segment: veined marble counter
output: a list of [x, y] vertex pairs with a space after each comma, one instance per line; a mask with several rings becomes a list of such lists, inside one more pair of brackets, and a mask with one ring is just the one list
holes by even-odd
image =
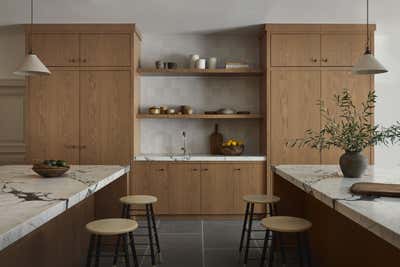
[[39, 176], [31, 170], [32, 166], [24, 165], [18, 165], [14, 166], [0, 166], [0, 251], [16, 241], [52, 219], [114, 181], [128, 172], [130, 168], [129, 166], [82, 165], [74, 166], [62, 177], [56, 178], [43, 178]]
[[372, 166], [370, 166], [366, 174], [361, 178], [343, 178], [339, 166], [333, 165], [280, 165], [273, 168], [273, 172], [302, 190], [312, 195], [316, 198], [343, 215], [400, 249], [400, 198], [380, 197], [365, 197], [354, 195], [349, 190], [352, 184], [359, 182], [370, 182], [383, 183], [400, 184], [400, 168], [382, 169]]
[[235, 156], [212, 155], [202, 154], [195, 154], [187, 156], [179, 155], [157, 154], [144, 154], [140, 155], [133, 156], [135, 161], [265, 161], [267, 157], [263, 156], [253, 156], [249, 155]]

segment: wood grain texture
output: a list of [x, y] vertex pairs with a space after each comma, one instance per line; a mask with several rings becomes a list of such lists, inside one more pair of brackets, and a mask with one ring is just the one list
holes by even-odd
[[129, 129], [131, 122], [130, 92], [131, 78], [130, 71], [80, 71], [80, 106], [81, 110], [80, 115], [80, 164], [130, 164], [130, 159], [131, 151]]
[[131, 44], [130, 40], [131, 36], [128, 34], [80, 34], [80, 64], [83, 66], [131, 66]]
[[33, 34], [32, 39], [32, 50], [42, 61], [46, 66], [79, 66], [79, 34]]
[[168, 167], [166, 163], [134, 163], [131, 173], [132, 173], [131, 185], [130, 189], [131, 194], [143, 195], [152, 195], [157, 197], [158, 201], [154, 205], [155, 212], [158, 214], [168, 214], [169, 210], [169, 192], [168, 171]]
[[168, 165], [169, 189], [169, 214], [201, 214], [200, 197], [201, 184], [200, 181], [200, 164], [184, 163], [174, 163]]
[[202, 214], [232, 214], [235, 210], [235, 185], [232, 168], [231, 164], [221, 163], [201, 163], [201, 208]]
[[185, 114], [151, 114], [141, 113], [136, 115], [136, 118], [141, 119], [261, 119], [263, 115], [257, 114], [189, 114], [191, 115]]
[[350, 33], [346, 34], [321, 34], [321, 62], [322, 66], [352, 66], [356, 63], [359, 58], [365, 51], [365, 35], [359, 34]]
[[[333, 113], [335, 110], [334, 94], [340, 94], [345, 88], [350, 90], [354, 103], [357, 107], [361, 107], [361, 103], [366, 101], [370, 87], [371, 89], [370, 78], [368, 75], [354, 75], [349, 71], [321, 71], [321, 100], [325, 103], [327, 108]], [[337, 148], [332, 148], [329, 150], [323, 150], [321, 154], [321, 164], [338, 164], [339, 157], [345, 152]], [[369, 159], [373, 150], [373, 149], [367, 148], [364, 152]], [[339, 114], [332, 114], [337, 118]], [[324, 118], [320, 123], [324, 124]]]
[[320, 42], [320, 34], [271, 34], [271, 66], [320, 66], [320, 55], [321, 51]]
[[52, 75], [48, 76], [36, 77], [30, 78], [30, 86], [27, 93], [28, 109], [26, 122], [30, 125], [26, 129], [26, 138], [28, 139], [27, 162], [33, 162], [45, 159], [63, 159], [72, 164], [79, 164], [79, 150], [72, 146], [79, 146], [79, 72], [75, 71], [62, 71], [52, 70]]
[[305, 130], [310, 129], [319, 130], [320, 126], [320, 115], [319, 108], [315, 105], [320, 98], [320, 71], [273, 71], [271, 74], [271, 127], [271, 160], [272, 164], [285, 164], [320, 163], [320, 152], [309, 148], [292, 148], [287, 146], [286, 143], [303, 137]]

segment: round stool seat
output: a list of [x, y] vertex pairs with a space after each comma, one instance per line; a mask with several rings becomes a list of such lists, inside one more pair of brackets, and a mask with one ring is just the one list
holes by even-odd
[[128, 233], [133, 231], [137, 229], [138, 225], [136, 221], [128, 219], [118, 218], [111, 218], [107, 219], [104, 219], [93, 221], [89, 223], [86, 225], [86, 229], [90, 232], [97, 235], [118, 235]]
[[312, 223], [304, 219], [295, 217], [283, 216], [274, 216], [265, 218], [261, 221], [261, 225], [270, 230], [278, 232], [291, 233], [297, 233], [306, 231], [312, 227]]
[[259, 195], [247, 195], [243, 196], [243, 199], [245, 202], [263, 204], [270, 204], [275, 203], [280, 201], [280, 198], [276, 196], [272, 195], [271, 196], [269, 195], [257, 194]]
[[157, 198], [157, 197], [149, 195], [129, 195], [121, 198], [120, 197], [120, 202], [130, 205], [136, 204], [143, 205], [156, 203], [158, 199]]

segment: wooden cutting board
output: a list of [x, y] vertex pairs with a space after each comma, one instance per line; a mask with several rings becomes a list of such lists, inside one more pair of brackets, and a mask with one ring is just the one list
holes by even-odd
[[223, 136], [218, 131], [218, 124], [215, 124], [215, 128], [213, 133], [210, 136], [210, 152], [213, 156], [214, 155], [220, 154], [220, 146], [222, 145], [223, 141]]
[[400, 197], [400, 184], [391, 184], [373, 183], [359, 182], [361, 183], [356, 183], [351, 186], [350, 190], [353, 194], [360, 195], [368, 195], [379, 196], [396, 197]]

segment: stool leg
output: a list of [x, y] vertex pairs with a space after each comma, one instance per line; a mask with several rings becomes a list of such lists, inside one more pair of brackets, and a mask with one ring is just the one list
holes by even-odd
[[254, 210], [254, 203], [251, 203], [250, 208], [250, 213], [249, 224], [247, 234], [246, 246], [245, 250], [244, 265], [246, 265], [248, 260], [248, 255], [250, 243], [252, 227], [253, 218]]
[[129, 256], [129, 247], [128, 238], [128, 234], [124, 234], [122, 238], [123, 238], [123, 245], [124, 249], [125, 263], [126, 267], [130, 267]]
[[155, 258], [155, 254], [153, 244], [152, 230], [151, 226], [151, 222], [150, 205], [146, 204], [146, 210], [147, 224], [148, 228], [149, 240], [151, 256], [152, 265], [154, 266], [156, 265]]
[[139, 267], [136, 251], [134, 239], [133, 233], [131, 231], [129, 234], [131, 250], [132, 252], [134, 265], [135, 267]]
[[299, 266], [302, 267], [304, 266], [303, 257], [302, 246], [301, 233], [297, 233], [297, 246], [299, 262]]
[[97, 235], [96, 249], [95, 260], [95, 267], [99, 267], [100, 252], [101, 248], [101, 236], [99, 235]]
[[90, 237], [88, 252], [87, 256], [86, 267], [90, 267], [92, 262], [92, 256], [93, 250], [95, 243], [95, 235], [92, 234]]
[[150, 208], [151, 214], [152, 224], [154, 232], [155, 239], [158, 253], [160, 253], [160, 248], [158, 235], [157, 230], [155, 219], [153, 206], [154, 205], [150, 204]]
[[245, 234], [247, 223], [248, 216], [250, 203], [246, 203], [246, 207], [244, 219], [242, 230], [242, 234], [241, 235], [239, 251], [241, 252], [243, 247], [243, 242]]
[[271, 246], [269, 250], [268, 261], [268, 265], [266, 266], [270, 267], [273, 267], [274, 260], [275, 246], [276, 246], [275, 241], [275, 232], [271, 231]]
[[113, 262], [113, 266], [117, 266], [118, 259], [119, 255], [120, 243], [121, 239], [121, 235], [118, 235], [117, 238], [117, 240], [114, 253]]
[[282, 261], [282, 265], [283, 263], [286, 267], [286, 257], [285, 250], [283, 244], [282, 234], [280, 233], [276, 233], [278, 244], [279, 242], [279, 247]]
[[268, 242], [270, 234], [270, 231], [267, 229], [265, 233], [263, 248], [261, 258], [260, 267], [263, 267], [265, 262], [267, 248], [268, 246]]
[[310, 247], [308, 235], [307, 233], [304, 233], [304, 243], [306, 254], [305, 252], [307, 266], [310, 267], [312, 267]]

